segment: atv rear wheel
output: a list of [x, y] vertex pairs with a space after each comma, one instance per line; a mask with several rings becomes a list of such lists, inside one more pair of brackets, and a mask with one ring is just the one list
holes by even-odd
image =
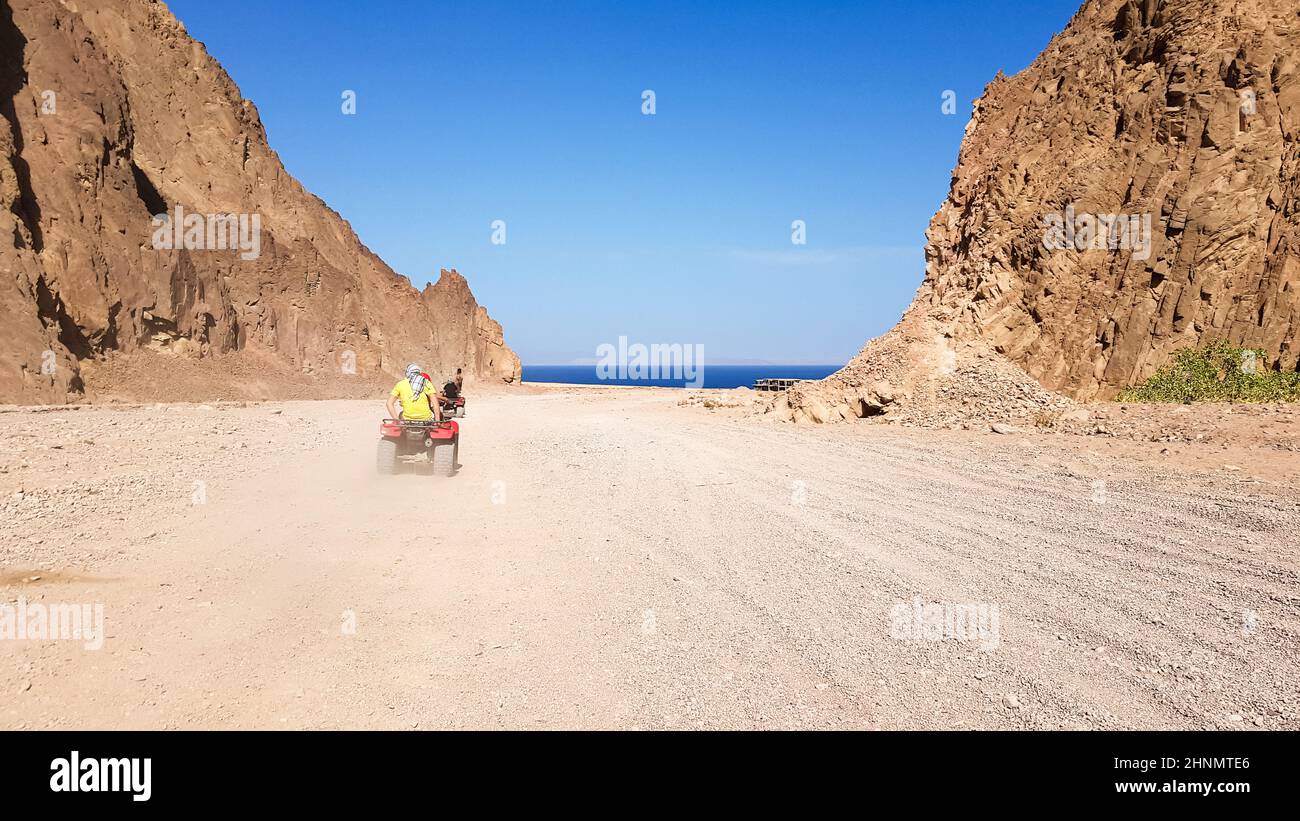
[[432, 468], [435, 475], [450, 477], [455, 474], [458, 454], [458, 440], [450, 444], [441, 444], [434, 446], [432, 454]]
[[378, 473], [382, 475], [393, 475], [397, 473], [400, 463], [398, 459], [398, 443], [392, 440], [384, 438], [379, 440], [376, 453], [376, 468]]

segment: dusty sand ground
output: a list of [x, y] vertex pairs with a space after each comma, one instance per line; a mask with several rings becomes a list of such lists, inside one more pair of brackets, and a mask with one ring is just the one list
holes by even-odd
[[[0, 412], [0, 602], [103, 603], [107, 638], [99, 651], [75, 641], [0, 641], [0, 727], [757, 728], [1300, 728], [1300, 588], [1295, 551], [1300, 505], [1292, 452], [1268, 449], [1265, 474], [1254, 470], [1248, 450], [1224, 456], [1223, 442], [1133, 443], [1029, 431], [1011, 435], [860, 424], [820, 428], [767, 423], [737, 412], [678, 406], [681, 392], [647, 389], [529, 389], [469, 398], [458, 477], [376, 477], [372, 458], [381, 403], [344, 401]], [[919, 602], [997, 612], [997, 631], [935, 640], [893, 617]]]

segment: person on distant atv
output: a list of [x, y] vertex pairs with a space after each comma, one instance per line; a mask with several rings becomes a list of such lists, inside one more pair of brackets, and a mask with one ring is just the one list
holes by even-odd
[[[449, 403], [448, 396], [443, 392], [434, 392], [433, 401], [441, 408]], [[432, 377], [425, 372], [424, 377], [432, 385]]]
[[[442, 421], [441, 407], [430, 379], [417, 364], [409, 364], [406, 370], [406, 377], [395, 385], [387, 400], [387, 408], [390, 418], [412, 421]], [[399, 401], [401, 407], [400, 414], [397, 408]]]
[[462, 369], [458, 368], [454, 376], [445, 383], [441, 396], [443, 401], [451, 402], [453, 403], [462, 396], [463, 376]]

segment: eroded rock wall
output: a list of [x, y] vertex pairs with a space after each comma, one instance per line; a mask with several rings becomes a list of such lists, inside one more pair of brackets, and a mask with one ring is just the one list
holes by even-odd
[[[269, 145], [255, 106], [161, 3], [150, 0], [0, 0], [0, 317], [0, 402], [61, 402], [82, 397], [84, 366], [142, 350], [218, 360], [256, 349], [259, 360], [297, 375], [354, 373], [363, 379], [397, 374], [410, 359], [446, 374], [460, 366], [473, 378], [516, 380], [520, 362], [505, 344], [501, 328], [475, 301], [464, 278], [450, 271], [421, 293], [363, 246], [347, 222], [289, 175]], [[205, 248], [158, 250], [156, 213], [174, 214], [177, 206], [204, 219]], [[243, 217], [249, 239], [256, 216], [258, 248], [212, 249], [225, 234], [212, 228], [210, 215]], [[172, 232], [184, 244], [186, 224]]]

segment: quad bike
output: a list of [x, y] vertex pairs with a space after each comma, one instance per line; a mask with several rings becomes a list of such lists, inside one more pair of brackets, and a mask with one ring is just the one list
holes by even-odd
[[452, 416], [462, 418], [465, 416], [465, 399], [462, 395], [454, 398], [448, 397], [443, 400], [441, 407], [445, 416]]
[[426, 453], [435, 475], [454, 476], [458, 460], [459, 426], [455, 421], [420, 421], [390, 419], [382, 420], [380, 428], [381, 438], [377, 445], [376, 465], [378, 473], [386, 475], [397, 474], [404, 458]]

